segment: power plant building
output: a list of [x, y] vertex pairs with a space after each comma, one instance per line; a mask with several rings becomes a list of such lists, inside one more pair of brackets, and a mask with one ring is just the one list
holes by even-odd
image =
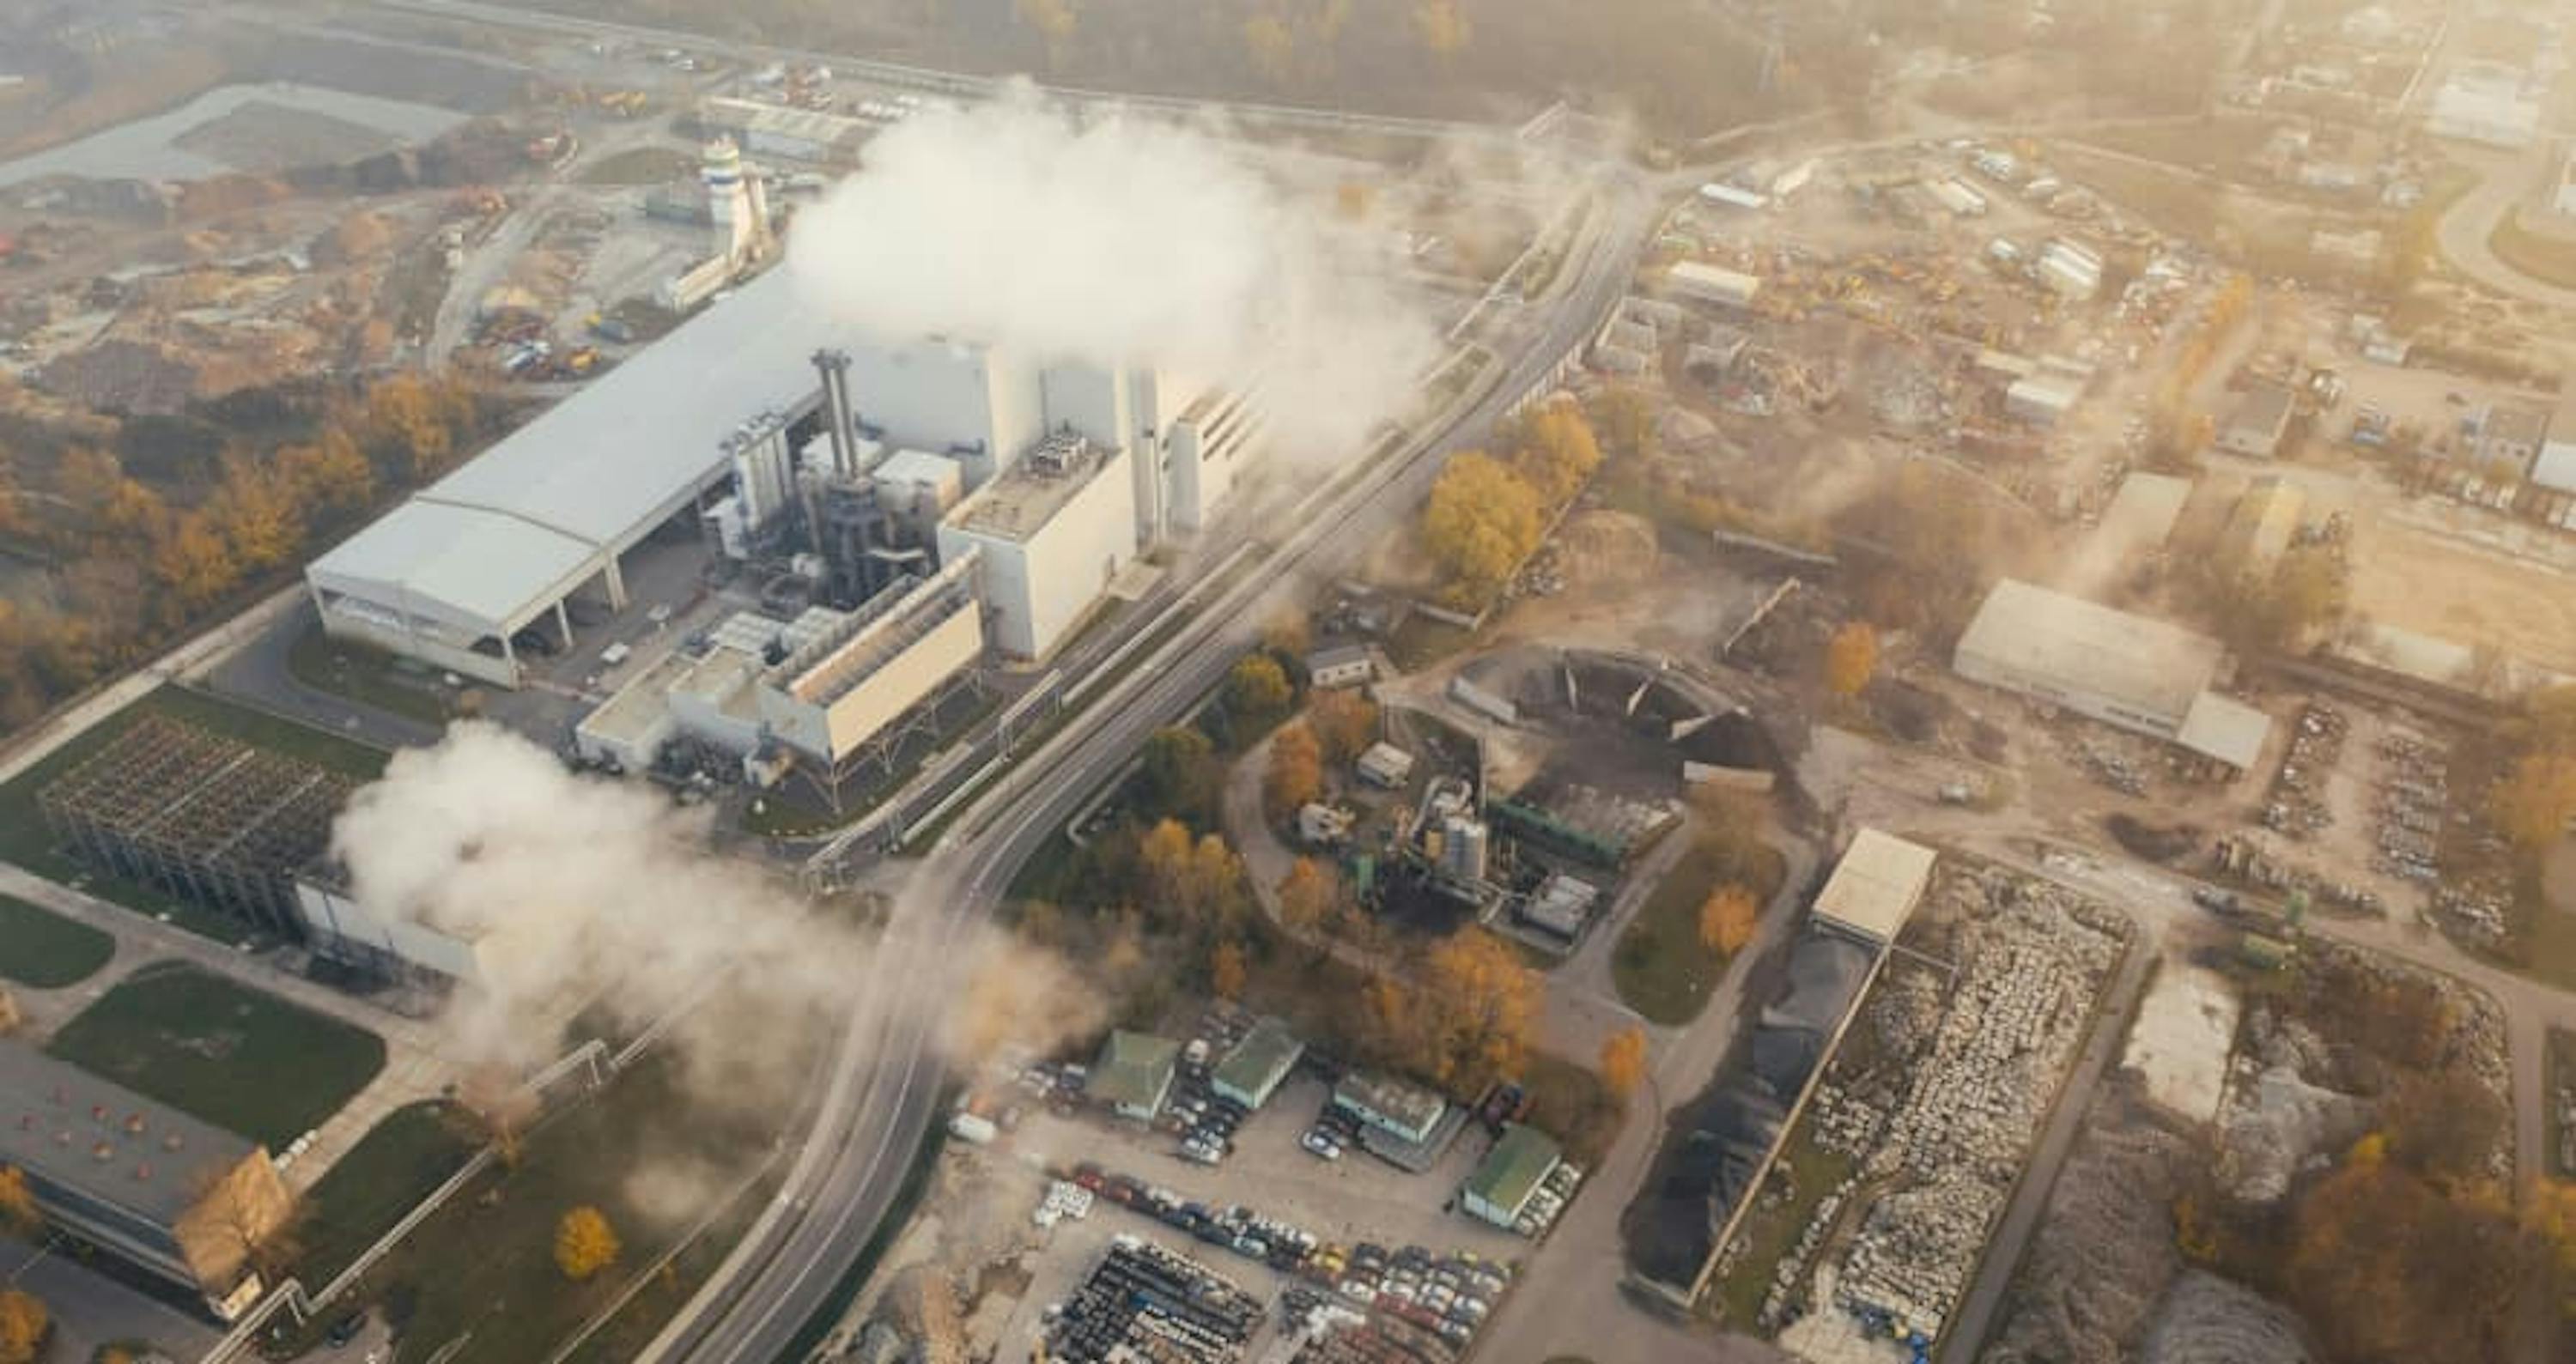
[[[799, 287], [793, 271], [770, 270], [312, 563], [306, 580], [327, 632], [503, 687], [522, 684], [521, 645], [571, 641], [570, 598], [627, 606], [621, 562], [659, 528], [693, 523], [729, 559], [762, 559], [800, 543], [827, 564], [826, 595], [844, 607], [867, 601], [901, 578], [924, 576], [969, 544], [983, 544], [995, 639], [1012, 654], [1041, 655], [1120, 564], [1172, 535], [1204, 528], [1263, 437], [1256, 391], [1206, 387], [1152, 369], [1033, 363], [1005, 348], [941, 339], [874, 345]], [[1062, 500], [1063, 471], [1048, 466], [1018, 481], [1006, 477], [1027, 453], [1057, 451], [1069, 435], [1089, 448], [1075, 463], [1116, 467], [1109, 480], [1082, 477]], [[1112, 502], [1124, 510], [1124, 542], [1109, 534]], [[1034, 560], [1048, 581], [1031, 590], [1023, 565]]]
[[1034, 659], [1046, 657], [1089, 612], [1119, 572], [1139, 552], [1138, 515], [1130, 452], [1122, 447], [1102, 447], [1070, 432], [1049, 436], [1004, 474], [963, 502], [938, 529], [943, 562], [979, 550], [981, 591], [996, 646], [1014, 657]]
[[293, 1202], [265, 1148], [247, 1138], [232, 1134], [21, 1044], [0, 1040], [0, 1166], [20, 1170], [47, 1229], [86, 1244], [157, 1280], [202, 1298], [217, 1317], [230, 1322], [257, 1300], [266, 1287], [249, 1261], [250, 1250], [284, 1228]]

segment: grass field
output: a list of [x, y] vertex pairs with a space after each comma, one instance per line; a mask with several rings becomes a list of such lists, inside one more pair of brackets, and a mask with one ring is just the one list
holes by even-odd
[[1740, 883], [1752, 890], [1758, 903], [1767, 906], [1786, 872], [1778, 852], [1762, 845], [1741, 852], [1730, 839], [1702, 840], [1680, 859], [1657, 885], [1623, 932], [1615, 948], [1612, 964], [1614, 983], [1622, 1001], [1653, 1023], [1683, 1025], [1698, 1016], [1729, 960], [1701, 940], [1698, 911], [1711, 892], [1725, 883]]
[[654, 146], [641, 146], [609, 154], [585, 166], [576, 177], [582, 184], [600, 186], [640, 186], [661, 184], [694, 175], [699, 165], [698, 158], [677, 150]]
[[[679, 1084], [679, 1063], [657, 1052], [624, 1072], [597, 1095], [564, 1109], [525, 1138], [516, 1168], [495, 1165], [423, 1224], [370, 1273], [364, 1297], [378, 1303], [403, 1334], [406, 1354], [426, 1358], [451, 1342], [472, 1338], [466, 1357], [495, 1364], [537, 1364], [615, 1298], [629, 1275], [669, 1249], [694, 1221], [717, 1208], [767, 1154], [790, 1106], [779, 1105], [757, 1120], [714, 1108]], [[550, 1258], [555, 1225], [566, 1211], [585, 1204], [601, 1209], [623, 1245], [616, 1267], [585, 1284], [570, 1284]], [[687, 1275], [702, 1276], [720, 1253], [683, 1255], [669, 1284], [656, 1283], [585, 1351], [635, 1349], [688, 1293]], [[758, 1207], [758, 1189], [739, 1206]], [[728, 1217], [717, 1231], [741, 1229]], [[388, 1165], [402, 1149], [389, 1145]]]
[[53, 1055], [221, 1127], [278, 1148], [325, 1121], [384, 1068], [385, 1044], [373, 1034], [179, 963], [163, 963], [138, 971], [66, 1024], [47, 1047]]
[[432, 1100], [400, 1108], [382, 1119], [305, 1194], [295, 1232], [301, 1249], [296, 1271], [308, 1288], [316, 1290], [329, 1282], [416, 1203], [462, 1167], [477, 1144], [466, 1116], [445, 1101]]
[[107, 963], [114, 951], [114, 941], [108, 934], [11, 897], [0, 895], [0, 977], [39, 989], [61, 988], [85, 979]]
[[1790, 1250], [1807, 1227], [1820, 1200], [1852, 1172], [1853, 1159], [1815, 1147], [1807, 1124], [1803, 1124], [1785, 1139], [1776, 1168], [1786, 1168], [1792, 1182], [1792, 1197], [1779, 1204], [1756, 1202], [1737, 1232], [1748, 1248], [1712, 1290], [1723, 1321], [1732, 1329], [1753, 1334], [1760, 1306], [1769, 1289], [1780, 1258]]

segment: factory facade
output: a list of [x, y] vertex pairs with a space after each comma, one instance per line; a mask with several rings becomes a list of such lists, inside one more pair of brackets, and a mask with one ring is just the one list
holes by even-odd
[[[327, 632], [499, 686], [522, 685], [522, 652], [571, 641], [573, 599], [627, 605], [621, 561], [656, 530], [694, 524], [725, 558], [792, 562], [845, 611], [977, 544], [988, 552], [976, 576], [1000, 648], [1034, 658], [1060, 638], [1076, 591], [1085, 605], [1105, 582], [1103, 568], [1206, 525], [1260, 445], [1262, 421], [1248, 396], [1148, 369], [1037, 362], [1003, 348], [943, 339], [874, 343], [799, 288], [792, 269], [764, 274], [313, 562], [306, 580]], [[1100, 495], [1065, 498], [1040, 522], [1021, 528], [1005, 508], [1066, 471], [1045, 463], [1017, 484], [1005, 477], [1030, 454], [1057, 462], [1074, 436], [1089, 452], [1071, 462]]]
[[17, 1043], [0, 1041], [0, 1165], [21, 1170], [45, 1225], [182, 1292], [201, 1296], [213, 1314], [229, 1322], [258, 1299], [265, 1287], [250, 1261], [253, 1250], [286, 1226], [293, 1202], [267, 1152], [259, 1146]]

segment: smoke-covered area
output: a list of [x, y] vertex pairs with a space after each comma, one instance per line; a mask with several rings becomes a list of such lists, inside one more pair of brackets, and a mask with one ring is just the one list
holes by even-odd
[[798, 220], [787, 265], [860, 326], [892, 342], [936, 334], [1018, 349], [1037, 360], [1154, 366], [1236, 387], [1257, 382], [1278, 444], [1293, 457], [1326, 457], [1350, 451], [1373, 424], [1398, 413], [1437, 348], [1431, 325], [1399, 303], [1384, 235], [1297, 206], [1217, 137], [1166, 122], [1096, 112], [1079, 126], [1025, 89], [984, 106], [926, 112], [871, 142], [866, 166]]
[[[575, 775], [544, 750], [494, 725], [463, 723], [435, 747], [397, 753], [381, 781], [358, 792], [334, 828], [333, 850], [350, 871], [352, 897], [376, 916], [422, 924], [476, 944], [481, 980], [460, 987], [446, 1020], [461, 1060], [491, 1077], [490, 1094], [506, 1094], [512, 1077], [561, 1053], [565, 1021], [588, 1007], [630, 1033], [685, 1004], [694, 1006], [667, 1034], [690, 1074], [718, 1081], [692, 1088], [729, 1106], [768, 1104], [801, 1088], [799, 1052], [776, 1039], [839, 1013], [861, 991], [890, 991], [910, 1006], [943, 1010], [939, 1038], [948, 1059], [969, 1064], [1005, 1044], [1041, 1050], [1096, 1022], [1096, 1007], [1057, 958], [980, 926], [941, 958], [949, 980], [875, 980], [873, 943], [838, 918], [817, 913], [758, 870], [709, 851], [703, 812], [675, 806], [654, 788]], [[897, 914], [928, 909], [928, 890]]]
[[811, 921], [790, 897], [750, 870], [707, 855], [704, 819], [647, 787], [585, 779], [568, 772], [551, 754], [495, 726], [457, 724], [436, 747], [399, 752], [381, 781], [358, 792], [334, 827], [333, 850], [349, 869], [353, 897], [375, 915], [420, 923], [477, 944], [482, 980], [462, 988], [450, 1024], [470, 1056], [514, 1068], [555, 1055], [562, 1021], [594, 998], [620, 1023], [640, 1026], [707, 985], [729, 964], [756, 965], [781, 996], [814, 999], [858, 965], [857, 945]]

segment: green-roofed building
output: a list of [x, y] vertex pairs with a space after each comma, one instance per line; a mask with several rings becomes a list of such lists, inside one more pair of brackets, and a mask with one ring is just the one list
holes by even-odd
[[1514, 1228], [1543, 1183], [1561, 1162], [1561, 1151], [1555, 1141], [1536, 1129], [1516, 1123], [1508, 1128], [1462, 1188], [1463, 1205], [1467, 1213], [1507, 1229]]
[[1181, 1048], [1177, 1043], [1161, 1037], [1121, 1030], [1112, 1032], [1088, 1077], [1087, 1094], [1097, 1101], [1110, 1105], [1119, 1115], [1149, 1122], [1158, 1115], [1172, 1087]]
[[1303, 1045], [1280, 1020], [1266, 1016], [1258, 1021], [1218, 1064], [1210, 1080], [1215, 1094], [1255, 1110], [1260, 1108], [1293, 1071], [1303, 1052]]

